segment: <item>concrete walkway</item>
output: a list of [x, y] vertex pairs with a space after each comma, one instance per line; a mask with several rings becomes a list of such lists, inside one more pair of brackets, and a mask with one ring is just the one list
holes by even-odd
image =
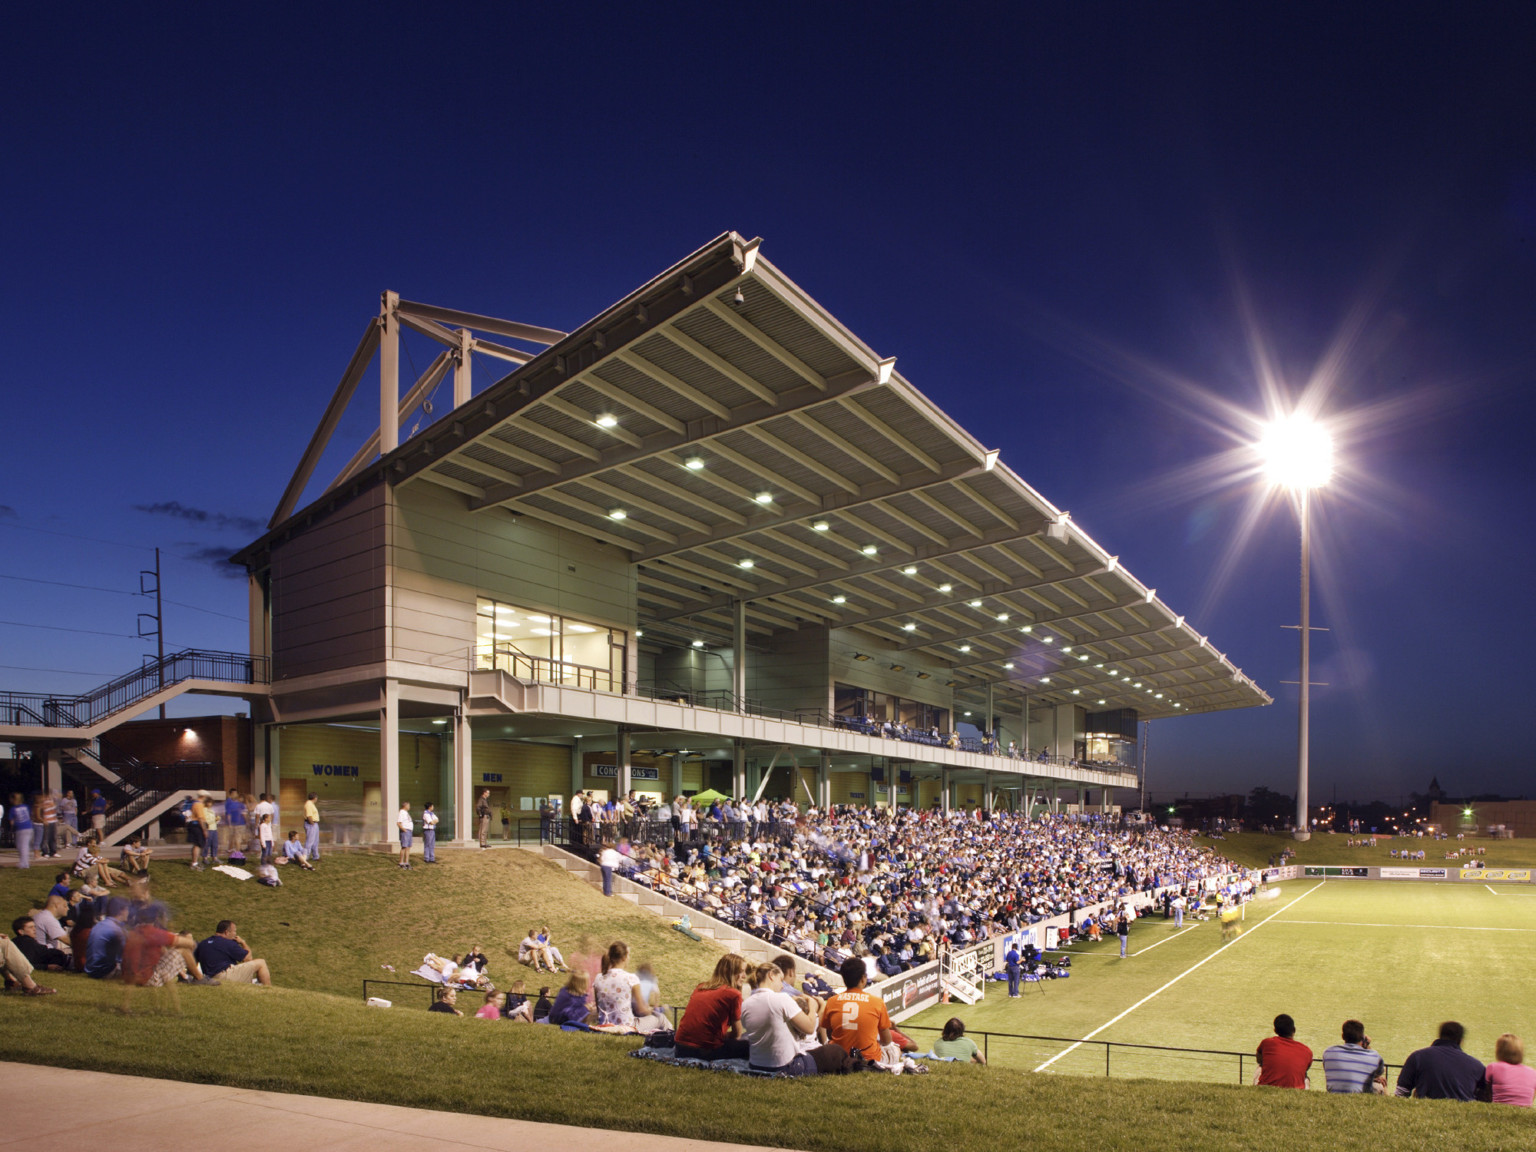
[[[262, 1146], [368, 1152], [419, 1152], [423, 1149], [486, 1149], [501, 1152], [546, 1152], [561, 1148], [581, 1148], [585, 1152], [768, 1152], [755, 1147], [620, 1131], [583, 1128], [307, 1096], [0, 1062], [0, 1078], [8, 1101], [74, 1101], [74, 1107], [10, 1108], [0, 1134], [0, 1148], [100, 1148], [120, 1152], [157, 1152], [186, 1144], [220, 1143], [219, 1134], [257, 1133]], [[81, 1119], [86, 1112], [99, 1119]]]

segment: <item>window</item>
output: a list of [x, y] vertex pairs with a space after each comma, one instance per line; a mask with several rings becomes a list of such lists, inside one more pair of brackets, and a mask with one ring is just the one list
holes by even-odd
[[481, 597], [477, 602], [475, 667], [479, 669], [500, 669], [520, 679], [566, 684], [614, 692], [624, 691], [627, 651], [627, 632], [535, 609], [506, 604]]

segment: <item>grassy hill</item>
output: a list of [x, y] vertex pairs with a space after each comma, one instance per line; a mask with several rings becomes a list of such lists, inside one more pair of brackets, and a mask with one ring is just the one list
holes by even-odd
[[[279, 987], [183, 988], [178, 994], [139, 991], [128, 1001], [121, 987], [66, 975], [47, 977], [61, 992], [47, 999], [0, 997], [0, 1059], [548, 1121], [832, 1152], [923, 1152], [961, 1141], [984, 1148], [1018, 1143], [1021, 1123], [1047, 1126], [1052, 1149], [1212, 1148], [1291, 1152], [1297, 1147], [1506, 1149], [1536, 1137], [1536, 1118], [1513, 1109], [1294, 1093], [1215, 1085], [1037, 1075], [1000, 1067], [939, 1066], [928, 1076], [830, 1078], [813, 1082], [766, 1082], [671, 1069], [628, 1058], [635, 1040], [427, 1014], [413, 994], [386, 1012], [361, 1005], [361, 979], [414, 966], [424, 953], [483, 945], [499, 983], [522, 972], [510, 955], [530, 924], [548, 922], [569, 956], [623, 937], [637, 962], [653, 962], [667, 994], [680, 1000], [720, 954], [714, 945], [691, 943], [653, 916], [602, 896], [531, 854], [447, 853], [441, 867], [400, 872], [386, 856], [334, 853], [317, 874], [285, 875], [288, 885], [277, 892], [172, 865], [157, 868], [156, 895], [176, 909], [178, 923], [201, 937], [226, 916], [271, 964]], [[51, 883], [50, 870], [0, 871], [0, 908], [7, 920]]]
[[1349, 835], [1320, 833], [1303, 842], [1296, 841], [1288, 834], [1244, 833], [1226, 834], [1225, 839], [1213, 839], [1197, 835], [1194, 841], [1248, 867], [1263, 867], [1287, 847], [1297, 854], [1287, 863], [1303, 865], [1318, 864], [1372, 866], [1393, 866], [1402, 862], [1392, 859], [1391, 849], [1424, 850], [1424, 866], [1458, 866], [1455, 862], [1446, 860], [1445, 853], [1460, 848], [1487, 849], [1482, 859], [1491, 867], [1518, 868], [1536, 867], [1536, 840], [1473, 838], [1460, 842], [1379, 837], [1377, 847], [1348, 847]]

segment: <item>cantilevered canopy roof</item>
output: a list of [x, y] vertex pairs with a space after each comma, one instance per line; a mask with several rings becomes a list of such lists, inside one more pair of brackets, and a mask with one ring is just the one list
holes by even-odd
[[638, 565], [640, 624], [649, 638], [726, 640], [734, 599], [745, 600], [750, 634], [817, 624], [852, 629], [926, 664], [948, 665], [957, 691], [987, 685], [1043, 703], [1075, 702], [1097, 709], [1132, 707], [1145, 719], [1269, 703], [1269, 697], [1002, 460], [933, 405], [887, 359], [870, 350], [760, 254], [758, 242], [729, 233], [703, 248], [345, 483], [357, 483], [382, 468], [395, 483], [430, 483], [461, 493], [479, 515], [528, 515], [617, 545]]

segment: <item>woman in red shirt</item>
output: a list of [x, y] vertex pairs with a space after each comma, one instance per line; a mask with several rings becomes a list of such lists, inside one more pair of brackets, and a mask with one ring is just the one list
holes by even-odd
[[741, 955], [728, 954], [721, 957], [710, 980], [697, 986], [691, 995], [675, 1034], [676, 1055], [712, 1061], [722, 1059], [748, 1059], [749, 1044], [741, 1037], [742, 996], [740, 990], [746, 966]]

